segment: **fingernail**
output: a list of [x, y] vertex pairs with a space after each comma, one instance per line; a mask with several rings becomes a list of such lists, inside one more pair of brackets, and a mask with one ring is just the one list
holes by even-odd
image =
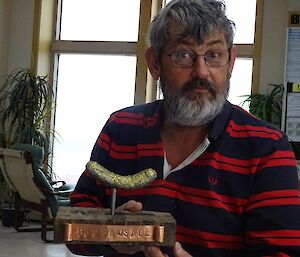
[[181, 249], [182, 249], [182, 247], [180, 243], [178, 242], [176, 242], [175, 245], [176, 248]]

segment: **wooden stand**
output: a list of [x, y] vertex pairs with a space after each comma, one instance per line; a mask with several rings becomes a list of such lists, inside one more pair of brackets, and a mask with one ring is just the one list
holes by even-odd
[[114, 215], [111, 215], [109, 209], [86, 208], [76, 207], [60, 207], [55, 219], [54, 242], [57, 243], [62, 243], [66, 242], [71, 243], [100, 244], [117, 245], [121, 244], [159, 246], [174, 246], [176, 234], [176, 223], [174, 219], [169, 213], [144, 211], [135, 213], [124, 211], [116, 211]]

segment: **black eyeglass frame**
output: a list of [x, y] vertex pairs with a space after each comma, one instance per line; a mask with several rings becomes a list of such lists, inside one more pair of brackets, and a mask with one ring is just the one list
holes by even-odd
[[[226, 65], [230, 62], [231, 58], [231, 52], [232, 48], [228, 48], [227, 50], [212, 50], [208, 51], [203, 54], [196, 54], [195, 52], [187, 50], [175, 50], [170, 53], [166, 53], [166, 52], [162, 50], [161, 52], [171, 58], [172, 64], [177, 67], [184, 68], [190, 68], [194, 66], [196, 61], [199, 56], [203, 56], [205, 63], [207, 67], [212, 67], [216, 68], [225, 66]], [[226, 63], [219, 65], [211, 65], [207, 59], [207, 57], [206, 57], [208, 53], [212, 53], [215, 52], [228, 52], [229, 55]], [[174, 60], [174, 54], [175, 54], [179, 52], [186, 52], [193, 53], [194, 57], [193, 55], [192, 63], [189, 65], [181, 65], [177, 63], [176, 64], [176, 60]]]

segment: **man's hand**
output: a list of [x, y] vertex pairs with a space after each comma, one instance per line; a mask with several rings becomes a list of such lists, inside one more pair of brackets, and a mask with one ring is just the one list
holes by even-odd
[[[131, 255], [136, 253], [140, 251], [144, 252], [145, 257], [166, 257], [167, 255], [162, 253], [159, 247], [137, 247], [129, 246], [123, 245], [125, 246], [111, 246], [118, 252], [124, 254]], [[117, 210], [124, 210], [133, 212], [137, 212], [141, 211], [143, 207], [142, 203], [132, 200], [131, 200], [117, 208]], [[174, 257], [192, 257], [191, 255], [184, 250], [179, 242], [176, 242], [174, 247], [173, 249]]]
[[123, 210], [127, 211], [136, 212], [141, 211], [143, 207], [142, 205], [143, 204], [134, 200], [129, 200], [128, 202], [118, 207], [116, 210], [122, 211]]
[[[117, 208], [116, 210], [123, 210], [127, 211], [136, 212], [141, 211], [143, 207], [142, 204], [142, 203], [132, 200], [131, 200]], [[130, 255], [134, 254], [140, 251], [142, 251], [142, 248], [140, 247], [136, 247], [123, 245], [121, 246], [112, 246], [113, 249], [120, 253]]]
[[[156, 247], [147, 247], [144, 249], [144, 253], [145, 257], [167, 257], [168, 255], [161, 252], [160, 248]], [[179, 242], [176, 242], [174, 247], [173, 250], [174, 257], [192, 257], [191, 255], [184, 250]]]

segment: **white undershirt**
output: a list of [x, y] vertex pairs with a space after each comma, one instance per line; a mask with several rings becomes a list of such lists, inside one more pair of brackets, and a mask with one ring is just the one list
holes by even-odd
[[164, 168], [163, 166], [164, 179], [171, 173], [175, 171], [179, 170], [190, 164], [192, 162], [204, 152], [207, 148], [210, 143], [208, 139], [207, 140], [207, 136], [200, 145], [183, 161], [177, 166], [176, 167], [172, 169], [171, 164], [170, 166], [167, 160], [165, 150], [164, 153]]

